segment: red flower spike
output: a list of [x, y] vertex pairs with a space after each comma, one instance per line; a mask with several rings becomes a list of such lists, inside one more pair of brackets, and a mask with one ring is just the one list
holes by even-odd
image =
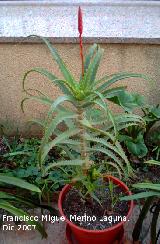
[[83, 30], [83, 26], [82, 15], [81, 7], [79, 5], [78, 14], [78, 30], [80, 35], [82, 35]]
[[82, 13], [81, 8], [79, 5], [78, 14], [78, 29], [79, 33], [80, 47], [80, 54], [82, 66], [82, 78], [84, 75], [84, 65], [83, 50], [82, 35], [83, 30], [83, 26]]

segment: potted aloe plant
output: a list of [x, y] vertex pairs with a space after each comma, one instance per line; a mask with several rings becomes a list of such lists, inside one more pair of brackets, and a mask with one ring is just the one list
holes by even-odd
[[[133, 201], [123, 202], [118, 198], [123, 195], [131, 195], [129, 189], [120, 179], [113, 177], [111, 172], [104, 172], [103, 167], [107, 165], [116, 170], [119, 177], [126, 179], [134, 174], [131, 166], [118, 140], [117, 141], [119, 128], [124, 128], [132, 124], [139, 124], [144, 126], [144, 122], [141, 117], [130, 113], [126, 113], [114, 116], [108, 105], [108, 100], [121, 105], [121, 98], [132, 96], [127, 93], [124, 86], [110, 88], [111, 85], [123, 79], [134, 77], [148, 79], [145, 75], [125, 72], [107, 75], [100, 79], [96, 78], [97, 71], [102, 57], [103, 51], [99, 45], [95, 44], [91, 46], [88, 53], [85, 58], [83, 54], [82, 33], [82, 13], [79, 7], [78, 18], [78, 28], [80, 36], [80, 53], [82, 69], [79, 81], [77, 82], [64, 63], [57, 51], [46, 38], [40, 37], [45, 43], [49, 49], [54, 59], [57, 63], [64, 78], [60, 78], [45, 69], [38, 67], [31, 69], [24, 75], [23, 84], [23, 88], [28, 97], [22, 101], [22, 108], [25, 101], [29, 99], [34, 100], [50, 106], [45, 121], [32, 120], [43, 127], [43, 135], [37, 159], [39, 168], [47, 184], [47, 178], [51, 171], [56, 167], [61, 167], [64, 172], [63, 167], [71, 166], [71, 174], [68, 180], [68, 184], [63, 188], [60, 194], [58, 204], [60, 213], [65, 217], [68, 227], [75, 238], [80, 243], [90, 243], [94, 244], [98, 242], [102, 244], [112, 244], [116, 239], [120, 239], [123, 232], [123, 224], [132, 212], [133, 205]], [[31, 94], [31, 89], [26, 89], [25, 82], [31, 72], [36, 72], [44, 76], [61, 89], [62, 94], [54, 101], [39, 91], [37, 96]], [[59, 147], [63, 149], [66, 155], [66, 159], [47, 164], [47, 156], [49, 152], [53, 147]], [[95, 152], [102, 153], [107, 156], [107, 161], [98, 165], [91, 159]], [[58, 126], [63, 124], [63, 131]], [[66, 102], [71, 106], [65, 106]]]

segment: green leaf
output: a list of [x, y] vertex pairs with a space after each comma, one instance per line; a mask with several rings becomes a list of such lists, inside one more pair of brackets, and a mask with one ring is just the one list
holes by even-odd
[[116, 169], [119, 175], [119, 179], [122, 179], [121, 169], [116, 163], [110, 162], [106, 162], [106, 164], [111, 166]]
[[61, 148], [64, 152], [65, 150], [66, 155], [72, 160], [76, 159], [77, 157], [78, 156], [73, 153], [72, 152], [70, 149], [70, 145], [69, 147], [65, 144], [67, 143], [63, 143], [66, 145], [61, 144], [60, 146], [59, 144], [59, 148]]
[[124, 113], [125, 114], [120, 114], [116, 116], [115, 117], [116, 121], [118, 122], [118, 121], [122, 123], [129, 122], [138, 121], [136, 122], [142, 121], [144, 124], [144, 121], [142, 117], [136, 114], [132, 114]]
[[[7, 211], [16, 216], [20, 216], [18, 217], [24, 216], [26, 217], [27, 216], [29, 217], [30, 215], [22, 210], [15, 207], [6, 201], [0, 199], [0, 208], [1, 208]], [[35, 225], [37, 230], [40, 232], [43, 238], [47, 238], [47, 234], [44, 229], [38, 222], [29, 220], [25, 222], [29, 225]]]
[[0, 201], [2, 200], [6, 200], [6, 198], [8, 202], [9, 201], [13, 202], [13, 201], [18, 203], [19, 201], [19, 203], [24, 204], [30, 207], [30, 208], [34, 208], [35, 206], [33, 202], [25, 200], [25, 198], [17, 197], [19, 196], [12, 195], [8, 193], [0, 192]]
[[7, 176], [6, 174], [0, 173], [0, 182], [1, 182], [12, 185], [22, 188], [32, 191], [34, 191], [40, 193], [41, 191], [40, 189], [32, 184], [29, 183], [23, 180], [19, 179], [15, 177]]
[[[102, 94], [104, 98], [108, 98], [107, 99], [114, 97], [119, 95], [118, 94], [126, 89], [126, 86], [120, 86], [118, 87], [117, 87], [105, 90], [100, 92], [98, 90], [97, 92]], [[92, 101], [96, 100], [98, 97], [97, 95], [93, 96], [92, 94], [91, 101]]]
[[66, 140], [65, 140], [61, 142], [62, 144], [71, 145], [79, 146], [80, 144], [80, 142], [74, 139], [68, 139]]
[[84, 160], [74, 159], [76, 160], [68, 160], [58, 161], [54, 163], [49, 164], [45, 169], [45, 173], [47, 173], [51, 168], [64, 166], [68, 165], [66, 166], [76, 166], [80, 165], [81, 166], [84, 162]]
[[119, 105], [124, 108], [127, 112], [132, 112], [132, 110], [138, 107], [140, 107], [144, 106], [145, 102], [146, 102], [143, 96], [139, 94], [135, 93], [131, 93], [124, 91], [122, 91], [120, 92], [116, 95], [112, 97], [108, 98], [108, 99], [114, 103]]
[[141, 78], [145, 80], [149, 81], [153, 83], [153, 80], [149, 77], [143, 74], [133, 73], [125, 72], [121, 72], [119, 73], [113, 74], [109, 76], [108, 75], [104, 77], [100, 80], [96, 82], [97, 84], [105, 81], [106, 80], [108, 81], [104, 83], [98, 87], [98, 91], [101, 92], [107, 88], [111, 85], [117, 82], [118, 81], [129, 78]]
[[[89, 140], [93, 142], [97, 142], [99, 145], [99, 143], [106, 147], [107, 148], [108, 148], [114, 151], [114, 153], [118, 154], [121, 158], [122, 154], [121, 153], [117, 148], [117, 147], [112, 144], [108, 142], [104, 139], [98, 137], [94, 137], [89, 135], [86, 135], [86, 140]], [[125, 170], [122, 164], [121, 163], [120, 167], [123, 172], [125, 172]], [[118, 159], [117, 157], [116, 159]], [[122, 158], [123, 160], [123, 157]]]
[[43, 40], [49, 49], [51, 53], [53, 58], [57, 63], [66, 81], [67, 80], [69, 82], [72, 87], [76, 88], [77, 86], [76, 81], [75, 83], [74, 79], [71, 74], [66, 67], [66, 66], [60, 56], [55, 48], [51, 44], [48, 40], [47, 38], [39, 36], [33, 35], [31, 35], [37, 37]]
[[98, 96], [100, 100], [95, 100], [94, 103], [98, 105], [105, 110], [107, 116], [108, 114], [109, 118], [111, 121], [112, 122], [115, 134], [115, 137], [117, 137], [118, 133], [116, 123], [114, 118], [106, 103], [105, 104], [105, 99], [103, 95], [102, 94], [98, 92], [93, 92]]
[[31, 127], [32, 124], [36, 124], [42, 127], [42, 128], [45, 127], [45, 122], [43, 120], [37, 119], [32, 119], [27, 121], [30, 125]]
[[69, 130], [64, 132], [60, 134], [60, 135], [50, 142], [46, 144], [45, 144], [43, 148], [41, 148], [40, 152], [40, 156], [41, 162], [43, 162], [48, 153], [52, 148], [58, 144], [62, 144], [61, 143], [63, 144], [63, 141], [70, 137], [79, 133], [81, 131], [78, 129], [71, 129]]
[[151, 113], [158, 119], [160, 119], [160, 107], [158, 106], [159, 107], [155, 106], [157, 107], [154, 106], [151, 110]]
[[[116, 114], [114, 117], [115, 122], [117, 126], [117, 130], [119, 131], [123, 129], [127, 128], [134, 125], [137, 125], [142, 128], [145, 128], [145, 122], [142, 117], [134, 114], [130, 114], [124, 113], [126, 114], [120, 114], [117, 116]], [[112, 129], [113, 128], [113, 124], [109, 122], [107, 123], [105, 123], [103, 129], [107, 131]], [[101, 120], [103, 121], [102, 118]]]
[[[138, 183], [133, 185], [134, 188], [147, 189], [158, 191], [160, 191], [160, 184], [150, 183]], [[159, 194], [159, 192], [156, 193]]]
[[46, 97], [49, 101], [53, 102], [52, 101], [47, 95], [40, 91], [41, 90], [30, 88], [28, 88], [24, 90], [26, 94], [30, 96], [34, 96], [32, 92], [36, 93], [37, 95], [41, 97]]
[[103, 49], [99, 48], [98, 49], [92, 61], [93, 62], [90, 62], [88, 69], [87, 69], [85, 74], [84, 75], [84, 82], [86, 85], [86, 89], [91, 90], [92, 86], [93, 88], [94, 82], [96, 75], [99, 65], [103, 52]]
[[160, 162], [155, 160], [148, 160], [150, 161], [146, 161], [145, 163], [153, 165], [157, 165], [160, 166]]
[[104, 131], [100, 129], [96, 128], [92, 126], [91, 126], [90, 122], [86, 119], [80, 122], [84, 125], [84, 126], [92, 131], [104, 136], [107, 138], [109, 138], [116, 146], [119, 150], [120, 153], [121, 151], [121, 156], [124, 160], [125, 164], [126, 162], [128, 174], [129, 176], [133, 176], [133, 170], [123, 150], [123, 149], [120, 144], [116, 139], [115, 141], [115, 137], [110, 133], [106, 131]]
[[14, 196], [11, 195], [5, 192], [0, 191], [0, 199], [14, 199]]
[[122, 77], [126, 77], [128, 78], [127, 74], [128, 76], [128, 73], [126, 72], [118, 72], [120, 73], [115, 73], [110, 75], [106, 75], [99, 80], [96, 81], [96, 85], [99, 85], [99, 87], [97, 87], [98, 91], [101, 92], [105, 90], [110, 86], [116, 82], [120, 80], [121, 80]]
[[124, 169], [122, 161], [110, 150], [99, 146], [94, 146], [96, 147], [88, 148], [88, 151], [96, 151], [96, 152], [98, 151], [103, 153], [113, 160], [114, 160], [114, 161], [120, 168], [124, 174], [126, 173], [125, 169]]
[[21, 155], [25, 155], [30, 156], [31, 154], [31, 153], [24, 151], [15, 151], [17, 152], [7, 153], [2, 156], [5, 157], [14, 156]]
[[146, 156], [146, 155], [148, 152], [148, 150], [145, 144], [144, 139], [142, 134], [139, 134], [136, 139], [133, 139], [130, 137], [125, 136], [124, 138], [125, 138], [124, 140], [127, 147], [129, 151], [130, 152], [135, 155], [142, 158], [142, 157]]
[[[129, 128], [133, 126], [139, 126], [140, 127], [141, 126], [140, 123], [136, 122], [131, 122], [133, 123], [126, 122], [128, 123], [125, 123], [117, 125], [117, 130], [119, 131]], [[108, 130], [112, 128], [113, 127], [107, 128], [109, 127], [105, 127], [105, 130]], [[120, 140], [121, 136], [122, 135], [118, 135], [118, 139]], [[122, 136], [123, 138], [123, 135]]]
[[45, 76], [49, 80], [54, 84], [60, 88], [62, 92], [68, 95], [71, 95], [71, 90], [74, 94], [74, 90], [75, 91], [68, 81], [59, 79], [54, 75], [50, 72], [43, 68], [39, 67], [36, 67], [26, 72], [23, 78], [23, 90], [28, 94], [27, 90], [29, 89], [25, 89], [25, 82], [27, 77], [29, 73], [35, 72]]
[[66, 101], [70, 102], [71, 103], [75, 106], [77, 105], [76, 102], [76, 101], [73, 96], [63, 95], [65, 96], [60, 96], [52, 103], [48, 113], [48, 116], [50, 116], [60, 104], [65, 102]]
[[98, 46], [96, 45], [98, 44], [93, 44], [89, 49], [89, 51], [87, 55], [86, 56], [84, 64], [84, 73], [86, 73], [88, 69], [90, 63], [95, 53], [95, 51], [96, 51]]
[[[117, 127], [118, 132], [119, 131], [124, 128], [126, 128], [132, 125], [138, 125], [144, 128], [145, 126], [145, 122], [142, 117], [134, 114], [121, 114], [117, 115], [114, 115], [114, 119], [116, 123]], [[94, 120], [90, 120], [92, 125], [101, 124], [105, 125], [104, 126], [103, 129], [106, 131], [108, 131], [112, 129], [113, 127], [113, 123], [109, 122], [111, 121], [106, 121], [106, 117], [105, 119], [103, 114], [102, 116], [100, 112], [99, 114], [95, 115], [97, 116], [92, 119]], [[93, 112], [94, 115], [94, 110], [92, 110]]]
[[42, 145], [48, 141], [50, 137], [54, 132], [54, 131], [58, 125], [59, 124], [65, 120], [65, 119], [70, 118], [76, 118], [77, 116], [77, 114], [73, 112], [62, 112], [60, 113], [52, 120], [50, 124], [47, 125], [44, 136], [42, 140]]
[[126, 86], [121, 86], [119, 87], [108, 89], [102, 92], [102, 93], [105, 99], [106, 97], [108, 99], [119, 95], [120, 92], [124, 92], [126, 88]]
[[25, 206], [29, 206], [31, 208], [38, 208], [38, 207], [40, 208], [49, 210], [53, 215], [57, 215], [57, 216], [59, 215], [57, 210], [53, 208], [50, 206], [45, 205], [37, 203], [35, 200], [35, 198], [33, 201], [29, 199], [26, 200], [26, 197], [20, 197], [16, 195], [8, 194], [10, 193], [0, 192], [0, 199], [3, 200], [1, 199], [6, 200], [7, 198], [7, 201], [15, 202], [19, 203], [18, 202], [25, 205]]
[[148, 151], [148, 150], [145, 144], [143, 143], [136, 143], [136, 144], [130, 141], [126, 141], [126, 144], [129, 151], [133, 154], [137, 156], [142, 158], [143, 157], [147, 155]]
[[46, 97], [34, 96], [29, 96], [31, 97], [24, 98], [21, 102], [21, 108], [23, 113], [24, 111], [24, 103], [28, 100], [34, 100], [39, 102], [45, 105], [50, 105], [54, 102], [52, 101]]
[[96, 195], [92, 192], [90, 192], [91, 197], [96, 201], [98, 202], [101, 207], [102, 207], [101, 201], [100, 201]]
[[94, 103], [98, 105], [106, 111], [107, 114], [108, 110], [106, 102], [105, 104], [105, 99], [103, 95], [100, 93], [96, 91], [94, 91], [93, 94], [97, 94], [96, 95], [98, 98], [98, 100], [95, 100]]
[[129, 201], [127, 200], [135, 200], [139, 199], [146, 198], [153, 196], [160, 196], [160, 192], [152, 191], [145, 191], [147, 192], [143, 192], [135, 194], [134, 195], [121, 197], [120, 200], [124, 201], [123, 200]]

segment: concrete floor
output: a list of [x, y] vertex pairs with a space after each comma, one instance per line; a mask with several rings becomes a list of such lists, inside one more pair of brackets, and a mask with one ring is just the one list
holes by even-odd
[[0, 244], [67, 244], [67, 242], [65, 236], [65, 224], [62, 222], [58, 223], [52, 224], [47, 224], [46, 226], [46, 230], [48, 234], [48, 238], [46, 239], [41, 239], [41, 235], [36, 231], [1, 231], [0, 236]]
[[[36, 231], [22, 231], [24, 230], [17, 231], [16, 228], [12, 231], [7, 231], [1, 230], [0, 233], [0, 244], [67, 244], [67, 241], [65, 237], [65, 223], [61, 221], [60, 222], [56, 222], [53, 224], [45, 222], [45, 224], [46, 230], [48, 234], [48, 238], [42, 240], [40, 234]], [[125, 224], [125, 236], [130, 239], [131, 237], [133, 227], [139, 213], [139, 208], [136, 206], [130, 219], [130, 221]], [[142, 234], [144, 239], [142, 243], [143, 244], [149, 244], [150, 242], [148, 227], [149, 224], [151, 219], [151, 214], [148, 214], [148, 216], [146, 220], [143, 228], [143, 232]], [[160, 218], [159, 220], [159, 228], [160, 226]]]

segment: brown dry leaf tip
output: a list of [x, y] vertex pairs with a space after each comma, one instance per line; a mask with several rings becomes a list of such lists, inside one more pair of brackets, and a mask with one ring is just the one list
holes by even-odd
[[76, 177], [71, 180], [71, 185], [75, 185], [77, 182], [78, 181]]

